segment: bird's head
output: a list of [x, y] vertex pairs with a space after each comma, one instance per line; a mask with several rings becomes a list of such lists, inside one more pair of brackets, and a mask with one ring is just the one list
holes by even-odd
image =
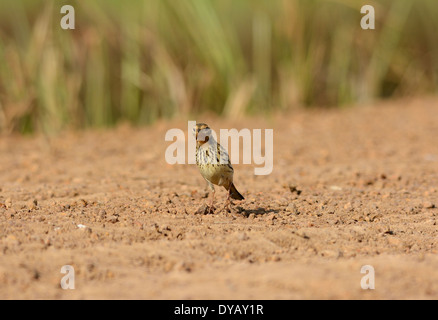
[[208, 141], [209, 141], [211, 130], [207, 124], [203, 123], [197, 123], [194, 129], [194, 132], [197, 143], [198, 146], [202, 145]]

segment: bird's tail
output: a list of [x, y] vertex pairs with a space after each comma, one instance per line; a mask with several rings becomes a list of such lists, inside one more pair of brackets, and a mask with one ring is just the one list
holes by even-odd
[[231, 183], [230, 190], [229, 188], [231, 198], [237, 200], [244, 200], [244, 198], [237, 190], [233, 183]]

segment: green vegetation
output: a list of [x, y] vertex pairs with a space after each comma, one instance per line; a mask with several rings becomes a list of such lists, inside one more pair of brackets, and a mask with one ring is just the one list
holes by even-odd
[[[129, 121], [135, 124], [148, 124], [157, 119], [178, 116], [192, 116], [203, 111], [232, 116], [311, 106], [341, 106], [382, 98], [437, 93], [438, 86], [438, 2], [434, 0], [386, 0], [376, 1], [334, 0], [173, 0], [116, 1], [112, 0], [62, 1], [40, 0], [1, 0], [0, 5], [0, 132], [55, 132], [61, 129], [110, 126], [120, 121]], [[376, 30], [362, 30], [360, 7], [365, 4], [374, 5], [376, 12]], [[75, 7], [76, 30], [63, 30], [60, 26], [61, 8], [65, 3]]]

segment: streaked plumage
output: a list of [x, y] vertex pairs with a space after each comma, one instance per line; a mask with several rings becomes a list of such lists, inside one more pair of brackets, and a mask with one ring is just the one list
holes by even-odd
[[233, 182], [233, 178], [234, 170], [229, 159], [227, 151], [212, 137], [210, 128], [205, 123], [196, 123], [195, 134], [197, 142], [196, 149], [196, 163], [202, 175], [207, 182], [212, 192], [211, 207], [212, 209], [214, 198], [214, 185], [223, 186], [228, 191], [227, 204], [229, 204], [229, 198], [239, 200], [243, 200], [244, 198], [236, 189]]

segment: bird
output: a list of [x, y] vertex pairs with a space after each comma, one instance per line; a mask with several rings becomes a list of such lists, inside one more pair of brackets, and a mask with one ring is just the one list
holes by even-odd
[[233, 181], [234, 170], [229, 159], [229, 156], [227, 152], [214, 138], [211, 134], [211, 129], [206, 123], [196, 123], [194, 130], [196, 141], [196, 163], [202, 176], [207, 182], [212, 194], [211, 197], [209, 206], [207, 208], [207, 213], [214, 213], [214, 200], [215, 190], [214, 185], [223, 186], [228, 192], [225, 206], [224, 208], [228, 207], [232, 211], [230, 206], [231, 202], [230, 198], [237, 200], [244, 200], [244, 197], [239, 193], [234, 184]]

